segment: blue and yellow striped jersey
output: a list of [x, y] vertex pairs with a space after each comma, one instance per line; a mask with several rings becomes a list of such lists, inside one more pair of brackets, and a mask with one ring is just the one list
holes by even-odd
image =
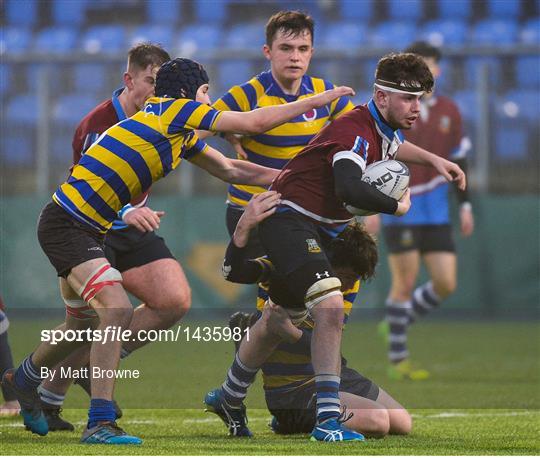
[[198, 138], [194, 129], [213, 130], [220, 111], [190, 99], [154, 98], [148, 100], [143, 109], [130, 118], [123, 120], [106, 130], [86, 152], [74, 167], [67, 181], [58, 188], [53, 196], [53, 200], [78, 220], [103, 233], [110, 229], [120, 209], [178, 166], [182, 159], [189, 159], [205, 150], [207, 145]]
[[[241, 142], [250, 162], [280, 170], [291, 158], [297, 155], [324, 126], [328, 122], [353, 108], [353, 104], [348, 98], [342, 97], [324, 107], [312, 110], [290, 121], [262, 134], [243, 137]], [[312, 96], [334, 87], [332, 83], [325, 80], [304, 75], [298, 97], [285, 94], [274, 79], [270, 70], [256, 76], [249, 81], [239, 86], [235, 86], [212, 105], [220, 111], [248, 111], [262, 107], [284, 104]], [[265, 191], [262, 187], [242, 185], [230, 185], [228, 192], [228, 204], [235, 206], [245, 206], [254, 194]]]
[[[268, 392], [277, 392], [282, 393], [299, 387], [314, 382], [314, 371], [311, 362], [311, 357], [310, 346], [299, 343], [292, 344], [288, 343], [281, 343], [263, 365], [262, 370], [264, 389]], [[360, 282], [358, 279], [351, 289], [344, 292], [345, 318], [345, 322], [348, 320], [353, 304], [360, 288]], [[260, 284], [258, 293], [257, 306], [258, 310], [262, 310], [268, 296], [267, 284]], [[313, 328], [313, 321], [309, 318], [299, 327], [306, 333], [311, 333]]]

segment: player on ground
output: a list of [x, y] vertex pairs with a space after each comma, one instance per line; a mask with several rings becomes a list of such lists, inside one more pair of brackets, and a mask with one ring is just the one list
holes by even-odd
[[[279, 343], [274, 351], [261, 367], [267, 406], [274, 416], [271, 426], [274, 431], [281, 434], [308, 433], [314, 429], [316, 417], [314, 398], [315, 394], [315, 384], [310, 351], [310, 344], [314, 321], [308, 315], [296, 328], [284, 308], [259, 298], [258, 307], [262, 314], [261, 320]], [[381, 437], [389, 433], [406, 435], [412, 427], [411, 417], [403, 407], [371, 381], [346, 365], [346, 360], [341, 358], [342, 363], [339, 396], [348, 413], [344, 418], [345, 426], [365, 435]], [[280, 288], [272, 279], [272, 265], [267, 258], [250, 259], [246, 257], [246, 247], [250, 231], [255, 228], [260, 220], [270, 215], [275, 207], [268, 208], [278, 202], [278, 194], [270, 191], [253, 197], [239, 221], [228, 248], [224, 264], [224, 272], [228, 280], [241, 283], [252, 283], [262, 281], [260, 287], [267, 298], [269, 289]], [[361, 282], [373, 277], [378, 258], [376, 244], [370, 235], [354, 222], [324, 248], [342, 284], [345, 306], [345, 320], [347, 319]], [[243, 414], [238, 423], [230, 421], [219, 404], [214, 407], [215, 400], [228, 397], [228, 393], [247, 393], [247, 386], [237, 384], [239, 365], [233, 364], [222, 388], [209, 393], [209, 409], [220, 415], [229, 428], [231, 435], [242, 436], [251, 436]], [[286, 288], [278, 293], [283, 304], [298, 310], [305, 310], [302, 303], [293, 304]], [[245, 342], [238, 353], [238, 359], [243, 361], [246, 348]]]
[[[5, 311], [5, 307], [2, 299], [0, 296], [0, 378], [4, 373], [4, 372], [13, 367], [13, 360], [8, 338], [9, 321]], [[5, 416], [15, 416], [19, 414], [20, 406], [13, 392], [12, 392], [6, 387], [2, 386], [2, 392], [4, 403], [0, 405], [0, 417]]]
[[[394, 379], [422, 380], [430, 375], [425, 369], [416, 368], [411, 364], [407, 347], [407, 330], [415, 319], [430, 312], [455, 290], [457, 266], [455, 248], [449, 217], [448, 196], [450, 187], [445, 178], [433, 169], [411, 165], [411, 210], [402, 219], [386, 215], [382, 216], [383, 232], [389, 254], [388, 259], [393, 282], [386, 304], [386, 319], [379, 327], [380, 332], [388, 338], [389, 376]], [[466, 170], [466, 157], [471, 142], [463, 134], [461, 117], [457, 107], [449, 98], [436, 94], [427, 94], [420, 105], [420, 117], [412, 129], [404, 134], [407, 140], [459, 165], [462, 169]], [[455, 187], [460, 208], [459, 212], [462, 236], [467, 237], [473, 233], [474, 220], [468, 192]], [[424, 42], [419, 42], [410, 46], [406, 51], [422, 56], [436, 79], [440, 74], [439, 62], [441, 55], [438, 49]], [[430, 277], [428, 282], [415, 288], [421, 260], [425, 265]], [[368, 219], [367, 224], [375, 233], [379, 226], [380, 216], [374, 215]]]
[[[341, 285], [321, 247], [321, 240], [336, 237], [353, 217], [345, 209], [344, 204], [371, 211], [402, 215], [408, 211], [410, 203], [408, 190], [399, 202], [360, 180], [367, 164], [394, 158], [399, 149], [399, 159], [434, 167], [450, 181], [456, 180], [463, 189], [466, 183], [464, 174], [456, 164], [434, 155], [403, 140], [400, 128], [409, 129], [419, 116], [421, 95], [432, 90], [433, 77], [422, 59], [412, 54], [391, 54], [382, 58], [377, 65], [373, 98], [366, 106], [358, 106], [340, 117], [321, 131], [302, 152], [287, 163], [271, 187], [281, 195], [281, 202], [275, 214], [262, 221], [258, 229], [261, 242], [276, 270], [275, 277], [280, 277], [297, 303], [304, 303], [315, 323], [311, 344], [312, 363], [315, 375], [317, 399], [317, 423], [311, 434], [315, 440], [361, 440], [361, 436], [342, 425], [339, 420], [341, 413], [338, 392], [340, 384], [340, 348], [344, 306]], [[254, 350], [248, 359], [238, 361], [247, 380], [238, 379], [242, 384], [247, 382], [251, 372], [258, 369], [271, 353], [264, 326], [255, 323], [250, 334], [249, 347]], [[234, 402], [221, 403], [226, 410], [229, 405], [240, 409], [241, 398]], [[271, 293], [269, 298], [275, 303], [281, 303]]]
[[[258, 107], [283, 105], [298, 100], [303, 100], [335, 86], [327, 80], [306, 75], [313, 54], [314, 22], [310, 16], [299, 11], [280, 11], [271, 17], [266, 26], [266, 43], [263, 47], [264, 56], [270, 63], [270, 70], [261, 73], [245, 83], [234, 87], [214, 103], [213, 107], [219, 110], [248, 111]], [[353, 108], [353, 104], [344, 96], [327, 106], [305, 112], [292, 120], [266, 132], [255, 136], [244, 136], [239, 140], [232, 136], [227, 137], [234, 145], [239, 157], [254, 163], [280, 170], [289, 160], [298, 154], [319, 131], [330, 121]], [[263, 192], [266, 188], [234, 184], [230, 184], [228, 192], [226, 222], [231, 237], [243, 210], [253, 195]], [[255, 258], [264, 254], [256, 233], [250, 235], [249, 249], [251, 257]]]
[[[112, 266], [121, 272], [125, 289], [143, 302], [135, 309], [130, 328], [135, 333], [140, 330], [167, 329], [181, 319], [190, 307], [190, 289], [183, 271], [161, 237], [156, 234], [163, 212], [156, 212], [146, 206], [147, 197], [146, 193], [122, 209], [105, 240], [105, 254]], [[77, 164], [85, 152], [104, 131], [120, 121], [132, 116], [143, 107], [146, 100], [154, 95], [155, 76], [160, 66], [171, 58], [167, 52], [157, 45], [142, 42], [129, 50], [126, 70], [123, 76], [124, 86], [113, 93], [112, 98], [101, 103], [81, 120], [73, 137], [73, 165]], [[73, 425], [61, 418], [60, 411], [72, 379], [56, 376], [53, 380], [45, 379], [39, 388], [44, 413], [51, 431], [74, 429]], [[79, 351], [72, 354], [62, 365], [76, 369], [88, 363], [88, 351]], [[90, 309], [78, 309], [67, 306], [66, 310], [80, 319], [92, 319], [96, 314]], [[122, 358], [146, 343], [136, 339], [122, 344]], [[76, 380], [90, 396], [90, 378], [81, 378]]]
[[[248, 113], [220, 112], [209, 107], [208, 77], [201, 65], [188, 59], [177, 58], [162, 65], [156, 76], [155, 96], [148, 100], [141, 111], [105, 131], [87, 151], [73, 169], [69, 178], [54, 193], [52, 202], [43, 209], [38, 225], [38, 235], [41, 246], [58, 273], [63, 298], [70, 307], [95, 310], [99, 320], [98, 331], [104, 336], [109, 329], [109, 340], [102, 339], [91, 344], [90, 358], [92, 395], [87, 428], [81, 439], [83, 443], [140, 444], [141, 439], [127, 434], [116, 425], [113, 403], [114, 375], [101, 376], [102, 372], [116, 369], [120, 358], [121, 339], [110, 336], [110, 329], [128, 329], [133, 313], [131, 305], [123, 286], [121, 274], [108, 263], [103, 250], [103, 240], [123, 207], [149, 189], [152, 184], [166, 175], [186, 159], [225, 181], [267, 186], [275, 177], [275, 170], [242, 161], [229, 159], [200, 140], [195, 133], [195, 129], [253, 134], [267, 130], [311, 109], [329, 104], [338, 97], [354, 93], [350, 88], [335, 88], [317, 96], [280, 107], [261, 108]], [[21, 405], [24, 422], [32, 432], [42, 435], [48, 434], [48, 425], [41, 409], [37, 388], [42, 380], [43, 368], [52, 368], [82, 343], [63, 340], [55, 345], [45, 341], [14, 371], [6, 371], [2, 382], [14, 390]], [[60, 330], [88, 329], [88, 322], [66, 314], [66, 322], [59, 326]]]

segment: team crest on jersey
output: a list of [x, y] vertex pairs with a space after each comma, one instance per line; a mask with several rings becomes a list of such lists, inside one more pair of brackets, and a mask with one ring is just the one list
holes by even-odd
[[413, 235], [412, 230], [408, 229], [403, 231], [402, 230], [401, 236], [400, 243], [402, 247], [411, 247], [413, 244]]
[[315, 239], [306, 239], [307, 246], [308, 250], [308, 252], [313, 253], [320, 253], [321, 251], [321, 249]]
[[442, 116], [439, 123], [439, 129], [441, 132], [446, 134], [449, 133], [451, 124], [451, 120], [449, 116]]
[[316, 109], [312, 109], [302, 115], [304, 119], [304, 120], [309, 122], [315, 120], [317, 117], [317, 113]]

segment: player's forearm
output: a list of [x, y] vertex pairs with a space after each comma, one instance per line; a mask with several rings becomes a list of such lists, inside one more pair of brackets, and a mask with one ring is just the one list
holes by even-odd
[[230, 168], [228, 171], [225, 181], [232, 183], [268, 187], [280, 172], [278, 170], [262, 166], [241, 160], [230, 159]]
[[439, 157], [434, 154], [407, 141], [405, 141], [399, 148], [397, 155], [398, 159], [407, 162], [422, 165], [428, 166], [433, 165], [434, 161]]
[[[457, 199], [460, 205], [468, 203], [470, 206], [470, 196], [467, 188], [463, 189], [463, 190], [458, 187], [456, 183], [454, 183], [454, 187]], [[463, 158], [453, 160], [463, 171], [466, 175], [468, 171], [467, 160], [464, 156]]]

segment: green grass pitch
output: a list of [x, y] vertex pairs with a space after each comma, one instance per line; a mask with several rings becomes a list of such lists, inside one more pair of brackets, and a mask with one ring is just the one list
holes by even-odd
[[[76, 424], [76, 433], [51, 433], [44, 438], [25, 432], [18, 418], [0, 418], [0, 450], [3, 455], [268, 455], [514, 455], [538, 455], [540, 451], [540, 352], [539, 327], [537, 323], [421, 322], [411, 332], [410, 345], [414, 359], [432, 372], [432, 378], [423, 382], [392, 382], [385, 377], [385, 349], [375, 332], [375, 322], [349, 323], [344, 335], [344, 353], [350, 365], [371, 378], [409, 409], [415, 418], [413, 432], [410, 436], [368, 440], [364, 443], [324, 444], [310, 442], [305, 435], [283, 437], [272, 434], [267, 426], [270, 416], [265, 409], [259, 377], [248, 398], [248, 412], [255, 437], [249, 440], [228, 438], [224, 426], [217, 417], [202, 411], [202, 400], [206, 391], [220, 384], [233, 355], [231, 343], [186, 342], [185, 337], [176, 342], [153, 344], [133, 354], [121, 364], [123, 368], [139, 369], [141, 376], [138, 380], [121, 380], [117, 382], [116, 397], [126, 412], [120, 423], [128, 432], [142, 437], [145, 443], [140, 447], [88, 446], [77, 443], [86, 417], [87, 399], [79, 387], [72, 388], [66, 402], [65, 417]], [[12, 320], [10, 339], [17, 362], [37, 344], [42, 324]], [[207, 322], [200, 325], [223, 325], [219, 322]]]

